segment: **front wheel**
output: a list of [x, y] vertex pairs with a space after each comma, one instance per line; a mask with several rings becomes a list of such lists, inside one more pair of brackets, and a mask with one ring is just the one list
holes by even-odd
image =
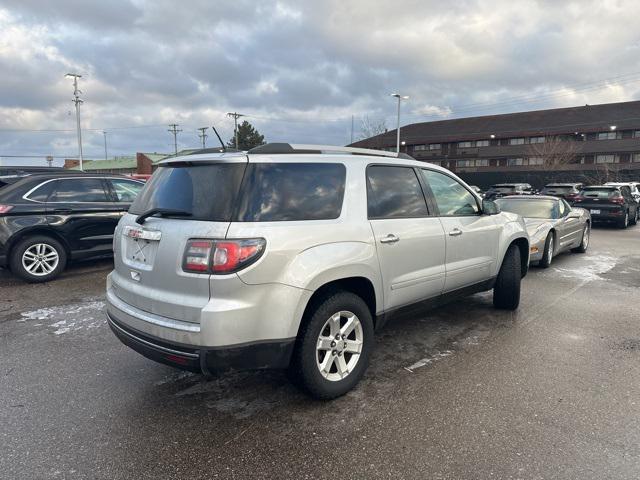
[[46, 236], [34, 236], [25, 238], [15, 245], [11, 251], [9, 260], [12, 273], [18, 276], [27, 282], [36, 283], [46, 282], [58, 276], [64, 269], [66, 265], [67, 257], [65, 250], [61, 243], [54, 239]]
[[511, 245], [508, 249], [506, 253], [495, 283], [493, 293], [493, 304], [497, 309], [514, 310], [518, 308], [520, 300], [521, 282], [521, 256], [519, 248], [515, 245]]
[[366, 371], [373, 344], [373, 322], [371, 314], [365, 302], [358, 296], [349, 292], [339, 291], [325, 296], [314, 303], [305, 316], [293, 356], [290, 370], [297, 383], [312, 396], [318, 399], [333, 399], [346, 393], [358, 383]]

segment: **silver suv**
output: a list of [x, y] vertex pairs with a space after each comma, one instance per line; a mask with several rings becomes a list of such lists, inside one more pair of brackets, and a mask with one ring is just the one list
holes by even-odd
[[514, 310], [519, 304], [521, 278], [526, 274], [529, 261], [529, 242], [524, 221], [517, 215], [499, 211], [495, 204], [482, 198], [448, 170], [393, 153], [353, 148], [279, 144], [268, 144], [245, 153], [203, 153], [164, 160], [119, 224], [114, 237], [115, 269], [107, 279], [107, 310], [109, 326], [122, 342], [151, 359], [183, 369], [206, 374], [228, 369], [265, 368], [289, 368], [297, 383], [316, 398], [334, 398], [350, 390], [364, 375], [372, 349], [374, 330], [380, 329], [391, 314], [416, 303], [433, 304], [462, 295], [493, 289], [494, 306]]

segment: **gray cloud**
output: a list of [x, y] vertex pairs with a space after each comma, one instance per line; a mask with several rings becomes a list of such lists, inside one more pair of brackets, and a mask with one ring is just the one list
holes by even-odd
[[[125, 154], [143, 150], [170, 151], [171, 139], [163, 124], [176, 122], [182, 124], [181, 144], [185, 147], [197, 145], [196, 127], [215, 123], [228, 139], [233, 127], [225, 112], [233, 110], [245, 112], [269, 140], [338, 143], [349, 142], [351, 115], [356, 116], [356, 129], [364, 115], [385, 120], [394, 127], [394, 104], [388, 93], [399, 90], [412, 96], [402, 110], [405, 123], [452, 116], [482, 114], [638, 98], [640, 71], [640, 32], [635, 25], [640, 5], [632, 0], [615, 2], [528, 0], [523, 2], [470, 0], [455, 2], [415, 0], [388, 2], [366, 0], [292, 1], [143, 1], [84, 2], [77, 0], [50, 2], [6, 0], [0, 10], [0, 128], [73, 129], [70, 81], [63, 76], [72, 69], [83, 73], [83, 126], [98, 129], [129, 125], [159, 125], [155, 127], [109, 131], [111, 153]], [[0, 131], [0, 154], [75, 154], [72, 132], [30, 134]], [[103, 156], [102, 134], [87, 130], [85, 150], [88, 156]], [[609, 85], [595, 83], [611, 77], [621, 77]]]

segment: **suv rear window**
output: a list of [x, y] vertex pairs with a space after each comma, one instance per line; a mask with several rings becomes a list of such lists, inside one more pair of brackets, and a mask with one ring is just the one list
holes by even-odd
[[243, 222], [258, 222], [333, 219], [340, 217], [345, 187], [346, 170], [344, 164], [314, 163], [254, 163], [248, 165], [238, 206], [236, 220]]
[[620, 192], [616, 188], [610, 187], [611, 188], [603, 187], [598, 187], [594, 188], [589, 188], [583, 189], [580, 193], [581, 196], [595, 198], [608, 198], [614, 196], [619, 196]]
[[138, 215], [155, 208], [165, 208], [186, 211], [192, 214], [188, 217], [178, 217], [193, 220], [224, 221], [230, 221], [246, 163], [220, 163], [214, 164], [163, 166], [156, 171], [131, 206], [128, 212]]

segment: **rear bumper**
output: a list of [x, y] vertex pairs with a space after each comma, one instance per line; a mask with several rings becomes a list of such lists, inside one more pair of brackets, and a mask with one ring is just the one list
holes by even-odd
[[295, 338], [278, 341], [257, 342], [220, 348], [205, 348], [198, 346], [172, 343], [165, 340], [156, 338], [127, 326], [116, 318], [113, 311], [107, 311], [107, 318], [109, 327], [121, 342], [149, 359], [181, 369], [199, 373], [215, 373], [230, 370], [243, 370], [285, 368], [289, 365], [295, 342]]

